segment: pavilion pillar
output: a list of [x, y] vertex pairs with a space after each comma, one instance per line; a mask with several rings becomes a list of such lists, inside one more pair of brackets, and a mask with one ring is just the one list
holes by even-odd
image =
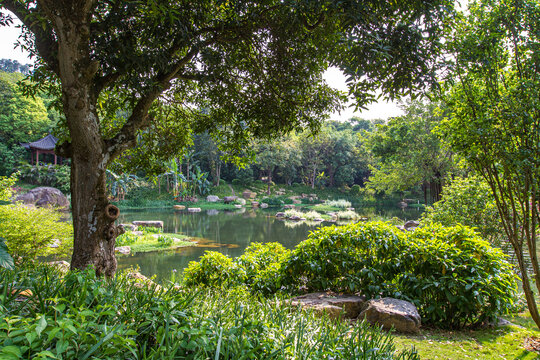
[[39, 166], [39, 150], [36, 150], [36, 165]]
[[58, 155], [54, 154], [54, 165], [57, 165], [57, 156]]

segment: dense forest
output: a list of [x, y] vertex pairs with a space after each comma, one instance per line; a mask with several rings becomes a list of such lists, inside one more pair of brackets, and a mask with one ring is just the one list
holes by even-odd
[[[416, 101], [403, 106], [406, 114], [387, 120], [368, 120], [354, 117], [345, 122], [330, 120], [324, 122], [318, 131], [294, 132], [272, 141], [254, 140], [239, 157], [231, 158], [220, 141], [208, 133], [191, 134], [190, 146], [185, 149], [183, 157], [172, 158], [167, 162], [154, 161], [150, 166], [140, 167], [130, 154], [117, 161], [111, 168], [117, 176], [135, 174], [140, 178], [155, 177], [172, 171], [189, 179], [194, 173], [203, 174], [216, 187], [223, 180], [229, 183], [248, 185], [258, 179], [270, 184], [305, 184], [313, 188], [318, 187], [338, 188], [348, 190], [354, 187], [357, 194], [366, 191], [373, 195], [398, 194], [403, 195], [405, 191], [412, 191], [423, 195], [425, 203], [438, 201], [446, 178], [457, 171], [452, 153], [442, 147], [435, 131], [443, 116], [439, 104]], [[23, 96], [25, 76], [19, 71], [25, 67], [16, 62], [4, 59], [0, 78], [1, 93], [0, 144], [0, 155], [4, 160], [0, 166], [0, 175], [8, 175], [19, 169], [23, 170], [29, 159], [29, 153], [18, 144], [40, 139], [61, 123], [61, 118], [48, 96], [39, 94], [33, 97]], [[68, 186], [59, 186], [67, 191]]]

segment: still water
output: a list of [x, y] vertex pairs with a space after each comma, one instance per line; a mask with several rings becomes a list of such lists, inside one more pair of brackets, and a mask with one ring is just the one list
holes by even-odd
[[[183, 234], [198, 240], [198, 246], [182, 248], [172, 251], [168, 251], [132, 254], [128, 256], [118, 256], [118, 268], [123, 269], [132, 266], [139, 266], [141, 273], [147, 276], [156, 275], [159, 280], [169, 279], [173, 271], [181, 272], [187, 266], [190, 261], [196, 261], [208, 250], [217, 251], [232, 257], [240, 256], [251, 242], [278, 242], [288, 248], [292, 248], [307, 237], [310, 231], [322, 226], [331, 226], [335, 224], [328, 222], [317, 224], [284, 222], [275, 218], [274, 214], [278, 209], [264, 210], [241, 209], [237, 211], [224, 211], [210, 210], [199, 213], [189, 213], [185, 211], [175, 211], [169, 209], [147, 210], [139, 210], [123, 211], [119, 220], [122, 224], [138, 220], [160, 220], [164, 222], [164, 232]], [[383, 208], [356, 211], [363, 215], [376, 213], [388, 217], [398, 217], [405, 220], [416, 219], [420, 216], [421, 210], [415, 209]]]

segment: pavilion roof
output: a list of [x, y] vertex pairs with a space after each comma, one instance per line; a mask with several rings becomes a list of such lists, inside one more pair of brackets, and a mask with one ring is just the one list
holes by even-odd
[[57, 138], [50, 134], [45, 137], [39, 140], [33, 142], [27, 143], [21, 143], [21, 147], [22, 146], [28, 149], [47, 150], [54, 150], [57, 142], [58, 140]]

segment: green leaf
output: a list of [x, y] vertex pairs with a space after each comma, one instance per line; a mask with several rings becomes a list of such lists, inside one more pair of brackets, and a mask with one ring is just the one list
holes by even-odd
[[35, 330], [36, 330], [37, 336], [39, 337], [44, 329], [45, 329], [47, 325], [47, 322], [44, 314], [40, 319], [37, 326]]

